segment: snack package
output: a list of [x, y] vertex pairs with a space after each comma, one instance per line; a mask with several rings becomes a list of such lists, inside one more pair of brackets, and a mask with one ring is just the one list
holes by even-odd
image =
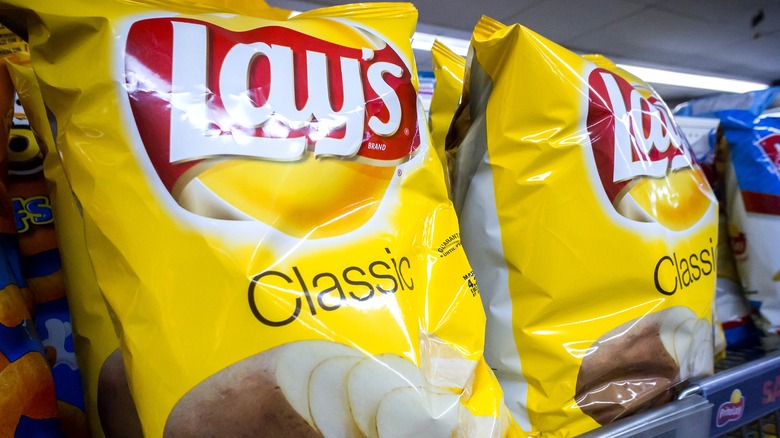
[[[44, 172], [48, 179], [50, 189], [48, 197], [50, 205], [56, 205], [57, 212], [56, 225], [63, 275], [68, 303], [72, 318], [72, 342], [77, 356], [82, 386], [82, 410], [86, 411], [90, 436], [97, 438], [105, 436], [100, 417], [110, 417], [112, 413], [105, 413], [101, 416], [98, 410], [98, 383], [100, 379], [118, 381], [112, 386], [114, 393], [103, 397], [112, 397], [114, 410], [126, 418], [120, 422], [107, 422], [105, 426], [111, 428], [114, 423], [121, 423], [121, 427], [107, 431], [114, 434], [122, 433], [126, 436], [141, 436], [141, 429], [127, 384], [117, 336], [107, 308], [103, 299], [88, 256], [80, 210], [65, 177], [59, 155], [48, 151], [55, 151], [54, 141], [39, 87], [28, 58], [7, 57], [9, 71], [34, 138], [29, 140], [31, 145], [37, 145], [44, 157], [43, 162]], [[70, 436], [85, 436], [78, 433], [71, 433]], [[78, 412], [67, 410], [73, 414], [78, 418]]]
[[475, 28], [462, 103], [447, 139], [457, 148], [453, 199], [461, 221], [462, 241], [476, 274], [487, 313], [485, 357], [501, 382], [507, 405], [524, 431], [542, 436], [573, 436], [673, 399], [673, 387], [689, 379], [710, 374], [713, 368], [712, 307], [716, 276], [717, 202], [666, 105], [646, 83], [620, 69], [603, 57], [590, 60], [564, 49], [521, 25], [507, 26], [484, 16]]
[[[731, 217], [734, 213], [741, 218], [748, 217], [765, 218], [765, 214], [746, 211], [746, 205], [738, 195], [742, 183], [734, 176], [741, 173], [741, 180], [763, 180], [772, 187], [771, 158], [764, 168], [759, 169], [744, 159], [739, 165], [732, 164], [733, 158], [730, 151], [733, 142], [743, 151], [750, 150], [751, 135], [758, 136], [762, 128], [751, 134], [756, 119], [769, 108], [779, 103], [780, 87], [771, 87], [767, 89], [741, 94], [725, 94], [697, 99], [684, 103], [675, 109], [675, 114], [694, 117], [677, 117], [683, 121], [704, 118], [720, 120], [719, 134], [713, 142], [715, 153], [714, 173], [708, 175], [721, 203], [721, 214], [726, 217], [721, 222], [721, 239], [718, 249], [718, 281], [717, 294], [718, 310], [729, 346], [738, 348], [752, 346], [762, 342], [772, 349], [777, 342], [771, 316], [767, 318], [767, 309], [770, 315], [774, 312], [765, 307], [765, 299], [775, 302], [769, 281], [758, 280], [763, 286], [763, 293], [755, 290], [757, 278], [765, 277], [770, 267], [769, 254], [761, 254], [751, 259], [746, 256], [746, 236]], [[753, 236], [752, 240], [771, 240], [771, 237], [760, 236], [763, 230], [755, 228], [752, 220], [747, 220], [747, 226]], [[763, 182], [753, 182], [752, 186], [764, 191]], [[742, 279], [741, 275], [750, 275], [752, 279]], [[745, 176], [754, 170], [757, 172], [752, 176]], [[764, 333], [760, 333], [756, 325], [763, 329]], [[738, 223], [743, 224], [743, 219], [736, 219]], [[725, 182], [727, 175], [731, 175], [729, 181]], [[735, 166], [741, 168], [737, 173]]]
[[723, 359], [728, 345], [747, 345], [741, 337], [749, 333], [750, 313], [744, 295], [737, 286], [738, 281], [729, 242], [725, 226], [727, 222], [719, 179], [716, 169], [717, 133], [720, 120], [714, 117], [698, 117], [674, 116], [675, 120], [686, 139], [696, 162], [702, 170], [719, 202], [718, 242], [716, 264], [717, 277], [713, 311], [714, 349], [716, 360]]
[[430, 117], [431, 135], [434, 146], [441, 161], [450, 185], [451, 175], [454, 164], [452, 163], [455, 151], [445, 151], [447, 133], [459, 103], [463, 87], [463, 79], [465, 71], [465, 58], [461, 57], [439, 41], [435, 40], [431, 49], [431, 55], [436, 83], [430, 105]]
[[72, 326], [60, 256], [58, 248], [48, 187], [43, 174], [43, 159], [35, 137], [24, 119], [14, 119], [21, 121], [11, 131], [9, 150], [9, 181], [8, 190], [12, 200], [19, 239], [21, 263], [25, 282], [35, 298], [34, 320], [36, 329], [44, 346], [51, 367], [57, 392], [59, 416], [65, 435], [71, 437], [83, 437], [88, 435], [80, 373], [75, 351]]
[[762, 328], [772, 337], [766, 339], [771, 344], [777, 344], [777, 336], [780, 332], [780, 238], [780, 148], [780, 118], [756, 116], [746, 111], [734, 110], [720, 112], [724, 138], [728, 145], [728, 164], [725, 175], [726, 203], [728, 211], [728, 233], [734, 253], [740, 281], [747, 297], [758, 311], [763, 320]]
[[745, 111], [757, 117], [763, 113], [766, 109], [774, 105], [780, 104], [777, 97], [780, 97], [780, 86], [766, 88], [767, 89], [738, 94], [732, 93], [725, 93], [694, 99], [679, 105], [674, 111], [674, 116], [693, 117], [708, 117], [720, 118], [720, 112], [736, 110]]
[[741, 283], [736, 264], [736, 260], [730, 244], [728, 218], [722, 209], [719, 224], [719, 236], [717, 264], [718, 274], [716, 288], [716, 309], [718, 319], [722, 325], [727, 346], [735, 349], [759, 346], [760, 334], [753, 320], [754, 308], [748, 300]]
[[[118, 333], [122, 356], [111, 376], [123, 365], [145, 436], [239, 435], [260, 436], [501, 436], [521, 433], [504, 405], [501, 387], [482, 357], [485, 318], [474, 277], [461, 245], [456, 215], [447, 195], [442, 168], [431, 146], [424, 114], [417, 101], [415, 68], [409, 43], [417, 12], [407, 3], [348, 5], [307, 12], [284, 21], [273, 14], [219, 14], [172, 2], [60, 1], [1, 1], [9, 25], [24, 29], [29, 37], [33, 69], [49, 113], [64, 178], [57, 177], [55, 207], [57, 222], [82, 223], [90, 263]], [[122, 378], [97, 381], [97, 405], [104, 431], [124, 424], [112, 397]], [[67, 203], [63, 181], [69, 184], [74, 204]]]
[[[11, 199], [7, 191], [8, 175], [7, 148], [3, 146], [0, 150], [0, 219], [0, 436], [5, 437], [57, 437], [61, 436], [60, 422], [57, 417], [57, 402], [54, 383], [41, 341], [35, 329], [31, 313], [34, 309], [33, 293], [26, 287], [22, 273], [19, 245]], [[5, 60], [0, 60], [0, 134], [0, 143], [8, 145], [13, 109], [13, 86], [4, 64]], [[7, 34], [0, 31], [1, 38], [6, 41]]]
[[[58, 414], [65, 437], [84, 437], [89, 435], [85, 411], [81, 377], [75, 350], [71, 317], [66, 294], [66, 287], [57, 240], [49, 191], [43, 170], [43, 154], [18, 96], [15, 102], [14, 118], [8, 147], [9, 165], [8, 192], [11, 197], [19, 241], [22, 270], [25, 282], [32, 293], [35, 303], [33, 314], [36, 329], [44, 346], [54, 379], [58, 402]], [[30, 93], [28, 82], [19, 79], [14, 69], [21, 64], [29, 64], [29, 54], [25, 51], [6, 57], [6, 63], [18, 94], [26, 95]]]
[[0, 414], [0, 436], [7, 437], [17, 436], [60, 437], [61, 433], [55, 388], [50, 368], [45, 355], [42, 343], [35, 330], [33, 321], [27, 307], [26, 298], [29, 291], [25, 291], [19, 259], [18, 244], [15, 233], [0, 233]]
[[702, 169], [707, 177], [708, 181], [716, 194], [717, 176], [715, 169], [716, 148], [717, 140], [717, 131], [720, 121], [717, 117], [697, 117], [675, 116], [675, 120], [686, 138], [696, 161]]

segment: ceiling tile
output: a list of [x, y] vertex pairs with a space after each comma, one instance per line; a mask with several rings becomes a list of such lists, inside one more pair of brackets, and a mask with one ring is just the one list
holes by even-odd
[[[725, 33], [713, 32], [710, 24], [660, 9], [648, 8], [627, 18], [613, 22], [588, 34], [583, 34], [563, 42], [563, 44], [582, 51], [594, 51], [610, 56], [627, 59], [643, 60], [650, 64], [665, 65], [673, 65], [682, 60], [683, 67], [692, 63], [685, 61], [687, 57], [710, 51], [721, 51], [723, 47], [733, 43], [733, 38]], [[689, 69], [706, 71], [710, 66], [694, 65]]]
[[734, 72], [747, 72], [755, 78], [769, 83], [780, 80], [780, 32], [772, 35], [763, 36], [756, 39], [740, 42], [724, 47], [721, 52], [711, 54], [712, 62], [716, 63], [720, 62], [722, 65], [719, 71], [725, 74], [734, 74]]
[[574, 37], [595, 31], [612, 22], [623, 19], [636, 13], [644, 7], [639, 4], [618, 0], [606, 0], [595, 2], [584, 2], [580, 0], [557, 0], [555, 1], [543, 1], [510, 17], [508, 23], [519, 23], [558, 43], [562, 43]]
[[[754, 31], [766, 31], [770, 32], [780, 29], [780, 4], [775, 0], [742, 0], [738, 1], [728, 0], [691, 1], [669, 0], [659, 0], [655, 6], [688, 17], [705, 21], [714, 25], [725, 26], [742, 32], [746, 35], [752, 35]], [[760, 11], [764, 11], [764, 19], [754, 29], [751, 25], [752, 20]]]
[[419, 11], [419, 18], [421, 22], [471, 31], [482, 15], [486, 15], [503, 22], [509, 17], [524, 11], [538, 3], [543, 3], [543, 0], [492, 0], [488, 1], [440, 0], [418, 0], [413, 3]]

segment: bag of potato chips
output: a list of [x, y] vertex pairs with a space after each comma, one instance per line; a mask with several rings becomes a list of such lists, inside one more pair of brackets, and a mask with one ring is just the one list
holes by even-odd
[[[41, 340], [36, 333], [29, 309], [32, 294], [24, 285], [15, 230], [11, 229], [10, 233], [0, 231], [0, 437], [60, 437], [61, 433], [54, 382]], [[3, 196], [7, 195], [3, 189]]]
[[122, 359], [97, 386], [97, 405], [104, 432], [123, 424], [122, 413], [110, 412], [122, 381], [116, 374], [122, 362], [145, 436], [239, 435], [260, 436], [502, 436], [519, 430], [503, 404], [501, 388], [482, 358], [484, 314], [471, 270], [461, 246], [457, 221], [417, 98], [415, 67], [409, 42], [417, 12], [408, 4], [348, 5], [303, 13], [288, 20], [258, 10], [246, 15], [218, 12], [172, 2], [104, 2], [13, 0], [0, 2], [8, 12], [2, 19], [29, 35], [33, 68], [51, 119], [63, 173], [57, 184], [69, 183], [74, 203], [59, 186], [55, 205], [58, 221], [82, 222], [89, 260], [119, 335]]
[[447, 133], [459, 103], [462, 92], [465, 67], [465, 58], [460, 56], [438, 40], [434, 40], [431, 50], [431, 55], [436, 83], [433, 93], [430, 106], [430, 117], [431, 135], [434, 146], [445, 170], [448, 184], [450, 183], [453, 164], [454, 151], [445, 151]]
[[454, 202], [461, 221], [462, 241], [475, 272], [488, 313], [485, 358], [501, 382], [507, 405], [524, 431], [543, 436], [573, 436], [672, 399], [672, 387], [688, 379], [713, 372], [711, 313], [715, 282], [715, 248], [717, 241], [717, 202], [664, 103], [647, 84], [604, 59], [584, 59], [520, 25], [507, 26], [484, 17], [474, 31], [462, 106], [447, 138], [457, 145]]
[[[8, 145], [14, 106], [13, 86], [5, 66], [5, 59], [0, 59], [0, 144], [4, 144], [0, 151], [0, 436], [5, 437], [60, 437], [61, 433], [54, 382], [41, 340], [37, 334], [32, 316], [35, 304], [35, 299], [31, 290], [27, 288], [24, 279], [12, 200], [8, 191]], [[0, 39], [6, 44], [9, 39], [9, 33], [0, 30]], [[4, 50], [8, 45], [3, 44], [3, 56], [9, 53]]]
[[741, 284], [748, 298], [762, 316], [762, 328], [771, 336], [767, 339], [773, 348], [777, 346], [780, 333], [780, 227], [780, 116], [757, 116], [747, 111], [733, 110], [720, 112], [724, 138], [728, 146], [728, 161], [725, 173], [726, 206], [728, 213], [728, 232], [735, 258]]
[[34, 318], [36, 330], [41, 338], [51, 366], [57, 392], [59, 418], [67, 437], [82, 437], [88, 434], [80, 372], [75, 352], [72, 325], [60, 255], [57, 245], [48, 186], [43, 175], [43, 159], [36, 139], [28, 125], [22, 123], [12, 128], [9, 150], [9, 181], [8, 190], [12, 200], [19, 239], [21, 264], [25, 282], [35, 298]]
[[[117, 337], [90, 264], [84, 239], [83, 222], [63, 171], [58, 153], [47, 153], [55, 150], [54, 142], [39, 87], [28, 60], [13, 56], [7, 58], [9, 72], [14, 83], [32, 135], [26, 149], [29, 154], [38, 146], [43, 156], [43, 167], [49, 183], [50, 191], [32, 199], [47, 199], [49, 206], [57, 204], [56, 229], [60, 258], [46, 257], [61, 262], [62, 270], [54, 276], [58, 282], [44, 282], [43, 286], [55, 285], [67, 291], [67, 302], [72, 318], [72, 337], [67, 340], [68, 349], [63, 349], [67, 353], [75, 349], [81, 376], [81, 388], [71, 388], [74, 376], [67, 380], [69, 389], [60, 405], [63, 428], [70, 424], [67, 436], [85, 436], [84, 427], [89, 427], [89, 436], [96, 438], [105, 436], [98, 411], [98, 382], [102, 374], [104, 380], [112, 378], [121, 380], [116, 385], [120, 390], [111, 396], [114, 402], [109, 405], [117, 412], [129, 417], [122, 422], [121, 432], [129, 436], [140, 436], [141, 431], [127, 386]], [[35, 172], [35, 178], [30, 181], [36, 187], [40, 187], [39, 172]], [[43, 216], [27, 215], [30, 223]], [[63, 378], [67, 379], [67, 369], [60, 365]], [[45, 221], [47, 226], [54, 218], [52, 212]], [[80, 404], [76, 403], [78, 392], [82, 400]], [[34, 154], [33, 160], [39, 159], [38, 154]], [[85, 412], [87, 424], [82, 420]], [[104, 412], [103, 417], [112, 415]], [[80, 407], [75, 411], [71, 406]]]

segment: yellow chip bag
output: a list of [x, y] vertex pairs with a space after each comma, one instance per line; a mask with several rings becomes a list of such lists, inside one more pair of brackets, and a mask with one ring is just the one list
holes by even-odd
[[488, 312], [485, 357], [501, 382], [507, 405], [524, 431], [542, 436], [573, 436], [672, 399], [672, 387], [688, 379], [713, 372], [711, 312], [715, 281], [715, 249], [717, 242], [717, 202], [665, 104], [648, 85], [603, 59], [586, 60], [520, 25], [507, 26], [484, 17], [475, 28], [472, 41], [474, 55], [467, 69], [463, 106], [450, 132], [457, 143], [454, 201], [461, 220], [462, 241], [474, 268]]
[[425, 117], [417, 98], [416, 74], [410, 41], [417, 13], [409, 3], [348, 5], [307, 12], [286, 20], [258, 10], [246, 15], [164, 1], [106, 2], [3, 0], [4, 19], [19, 29], [27, 25], [33, 69], [51, 120], [62, 172], [57, 184], [69, 183], [74, 202], [60, 186], [55, 204], [56, 220], [82, 224], [89, 260], [119, 336], [122, 358], [97, 384], [97, 407], [104, 432], [121, 429], [128, 417], [111, 409], [121, 397], [122, 363], [145, 436], [455, 436], [494, 437], [521, 433], [504, 405], [502, 390], [482, 356], [485, 316], [471, 269], [462, 248], [456, 214], [448, 198], [442, 168], [431, 146]]
[[462, 92], [466, 60], [440, 41], [435, 40], [431, 48], [431, 52], [434, 74], [436, 82], [430, 105], [430, 121], [432, 141], [447, 174], [449, 184], [451, 177], [453, 151], [445, 151], [447, 133], [459, 103]]
[[[56, 204], [57, 214], [56, 223], [58, 244], [62, 257], [62, 264], [70, 311], [73, 321], [73, 340], [81, 374], [85, 406], [90, 436], [94, 438], [110, 436], [111, 430], [104, 432], [100, 420], [117, 414], [126, 417], [122, 422], [106, 421], [104, 426], [110, 428], [117, 423], [122, 423], [114, 428], [127, 436], [141, 436], [141, 428], [128, 390], [117, 336], [90, 262], [85, 242], [83, 220], [63, 170], [58, 153], [46, 153], [55, 150], [54, 144], [39, 86], [28, 60], [11, 57], [7, 59], [9, 72], [17, 89], [18, 97], [28, 117], [29, 125], [44, 156], [44, 171], [49, 183], [51, 204]], [[104, 402], [103, 416], [98, 411], [98, 385], [102, 375], [102, 380], [119, 379], [113, 387], [114, 392], [110, 411], [106, 411]], [[69, 436], [83, 436], [81, 429], [70, 432]], [[79, 412], [65, 411], [78, 416]]]

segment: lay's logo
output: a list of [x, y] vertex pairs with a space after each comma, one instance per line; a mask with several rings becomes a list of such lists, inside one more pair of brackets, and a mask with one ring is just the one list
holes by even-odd
[[392, 47], [368, 31], [333, 22], [332, 27], [342, 27], [356, 36], [354, 47], [343, 46], [283, 26], [268, 26], [240, 32], [231, 31], [207, 22], [183, 19], [157, 18], [135, 22], [128, 31], [125, 54], [126, 86], [133, 115], [146, 150], [157, 172], [170, 191], [183, 174], [202, 161], [215, 158], [246, 157], [277, 161], [298, 161], [307, 156], [349, 158], [379, 166], [394, 166], [408, 159], [420, 143], [417, 119], [416, 94], [409, 67]]
[[601, 183], [609, 200], [620, 214], [630, 219], [645, 222], [657, 222], [673, 230], [687, 229], [701, 218], [715, 199], [703, 174], [695, 164], [682, 134], [674, 122], [666, 105], [653, 94], [644, 95], [621, 76], [601, 68], [596, 68], [589, 75], [589, 102], [587, 123], [593, 156]]
[[780, 175], [780, 134], [773, 134], [758, 140], [758, 145], [762, 148], [767, 158], [767, 163], [771, 165], [769, 168], [772, 173]]

